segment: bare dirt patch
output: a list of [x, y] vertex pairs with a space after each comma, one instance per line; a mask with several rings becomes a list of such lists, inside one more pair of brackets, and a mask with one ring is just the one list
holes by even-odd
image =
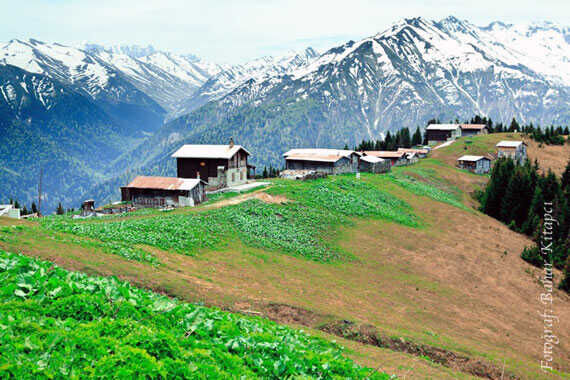
[[272, 203], [277, 204], [284, 203], [289, 201], [285, 196], [279, 195], [271, 195], [261, 191], [255, 192], [241, 195], [228, 199], [217, 202], [210, 205], [205, 206], [201, 208], [202, 210], [215, 209], [238, 204], [253, 199], [257, 199], [262, 201], [266, 203]]
[[417, 343], [401, 338], [382, 336], [374, 326], [367, 324], [359, 324], [346, 320], [340, 320], [325, 325], [320, 328], [323, 331], [337, 336], [367, 344], [402, 352], [428, 359], [434, 362], [447, 367], [476, 376], [489, 379], [517, 379], [517, 377], [490, 363], [482, 360], [472, 358], [439, 348]]

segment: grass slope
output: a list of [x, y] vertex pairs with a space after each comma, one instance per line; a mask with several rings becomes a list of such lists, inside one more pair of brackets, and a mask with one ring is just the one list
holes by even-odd
[[[455, 160], [461, 154], [493, 153], [495, 141], [506, 137], [490, 135], [471, 138], [471, 145], [460, 140], [412, 166], [396, 168], [388, 175], [363, 175], [360, 181], [351, 176], [337, 176], [318, 181], [300, 182], [276, 181], [263, 193], [281, 201], [273, 204], [247, 198], [233, 197], [230, 201], [247, 201], [218, 208], [213, 204], [167, 213], [151, 211], [128, 216], [78, 222], [55, 218], [41, 223], [0, 221], [0, 225], [20, 225], [25, 227], [0, 233], [0, 248], [52, 260], [67, 268], [105, 275], [116, 275], [137, 285], [152, 288], [189, 301], [199, 301], [233, 310], [258, 313], [282, 323], [316, 329], [328, 322], [345, 319], [375, 326], [382, 335], [429, 345], [494, 364], [523, 379], [568, 378], [570, 355], [570, 320], [563, 317], [555, 328], [561, 343], [556, 347], [555, 364], [565, 372], [550, 374], [540, 371], [543, 324], [537, 312], [542, 288], [540, 271], [522, 261], [519, 254], [531, 240], [509, 230], [506, 226], [474, 210], [476, 202], [470, 195], [487, 181], [488, 176], [476, 175], [454, 168]], [[456, 368], [445, 368], [421, 358], [351, 342], [349, 354], [358, 362], [409, 378], [470, 378]], [[159, 265], [127, 258], [110, 250], [102, 243], [119, 243], [152, 255]], [[570, 297], [555, 289], [556, 313], [561, 316], [570, 314]], [[212, 218], [211, 228], [196, 234], [199, 244], [181, 237], [203, 227], [185, 221], [201, 222], [203, 218]], [[121, 230], [122, 224], [143, 230], [128, 243], [130, 227]], [[172, 229], [181, 222], [190, 232]]]
[[260, 318], [242, 316], [181, 302], [137, 288], [113, 278], [99, 278], [66, 271], [46, 262], [0, 251], [0, 280], [3, 286], [0, 292], [0, 378], [99, 378], [111, 376], [115, 378], [275, 378], [300, 377], [331, 378], [362, 378], [389, 379], [388, 375], [358, 366], [342, 356], [340, 346]]

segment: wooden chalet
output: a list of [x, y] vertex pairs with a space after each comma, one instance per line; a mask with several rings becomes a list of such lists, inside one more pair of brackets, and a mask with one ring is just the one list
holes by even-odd
[[121, 198], [123, 202], [131, 202], [134, 206], [141, 207], [176, 207], [193, 206], [205, 200], [205, 182], [199, 179], [167, 177], [157, 177], [139, 176], [126, 186], [121, 187]]
[[350, 150], [322, 149], [293, 149], [283, 154], [286, 165], [286, 170], [309, 170], [329, 174], [353, 173], [358, 170], [358, 165], [360, 153]]
[[501, 141], [496, 144], [497, 150], [497, 157], [508, 157], [510, 158], [520, 165], [524, 164], [527, 158], [527, 144], [522, 141]]
[[491, 160], [488, 158], [483, 156], [465, 155], [457, 159], [457, 166], [462, 169], [465, 169], [478, 174], [482, 174], [489, 173], [491, 166]]
[[177, 176], [180, 178], [188, 178], [201, 179], [208, 183], [208, 188], [224, 188], [243, 184], [247, 182], [249, 170], [253, 170], [253, 176], [255, 171], [255, 167], [248, 164], [248, 157], [250, 154], [245, 148], [240, 145], [235, 145], [231, 139], [229, 145], [184, 145], [171, 156], [177, 159]]
[[432, 145], [453, 140], [461, 136], [461, 131], [460, 124], [430, 124], [426, 129], [426, 136], [428, 143], [428, 145]]
[[461, 136], [473, 136], [477, 135], [486, 134], [488, 133], [488, 129], [486, 125], [484, 124], [460, 124], [461, 134]]

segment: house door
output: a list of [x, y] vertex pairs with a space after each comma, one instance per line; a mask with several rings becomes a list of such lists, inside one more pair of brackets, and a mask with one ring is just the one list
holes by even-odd
[[207, 181], [208, 179], [208, 167], [206, 162], [205, 161], [201, 161], [199, 165], [199, 169], [200, 179]]

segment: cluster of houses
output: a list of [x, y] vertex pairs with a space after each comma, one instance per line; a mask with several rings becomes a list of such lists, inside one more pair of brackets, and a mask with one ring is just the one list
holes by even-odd
[[[255, 176], [255, 166], [248, 164], [248, 159], [251, 154], [243, 146], [234, 144], [232, 139], [228, 145], [184, 145], [171, 156], [177, 160], [177, 177], [160, 177], [138, 176], [126, 186], [121, 187], [121, 203], [116, 206], [121, 209], [126, 202], [136, 207], [162, 207], [192, 206], [206, 200], [206, 191], [217, 191], [221, 189], [236, 189], [247, 184], [248, 180]], [[363, 172], [382, 173], [389, 171], [392, 166], [409, 165], [428, 155], [430, 148], [422, 147], [418, 149], [400, 149], [396, 151], [373, 151], [359, 152], [351, 150], [323, 149], [293, 149], [283, 154], [285, 169], [280, 173], [283, 178], [303, 179], [329, 175]]]
[[[166, 207], [193, 206], [204, 201], [206, 197], [206, 191], [218, 191], [222, 189], [236, 189], [247, 184], [249, 179], [255, 176], [255, 167], [247, 163], [251, 153], [242, 146], [235, 144], [232, 139], [228, 145], [184, 145], [171, 156], [177, 160], [177, 177], [157, 177], [139, 176], [126, 186], [120, 188], [122, 203], [128, 203], [136, 207]], [[296, 179], [307, 179], [339, 174], [364, 172], [381, 173], [389, 171], [392, 166], [410, 165], [427, 156], [432, 151], [428, 145], [414, 148], [400, 148], [396, 151], [361, 151], [330, 149], [293, 149], [283, 154], [285, 169], [280, 174], [281, 178]], [[428, 142], [446, 142], [461, 136], [470, 136], [486, 133], [486, 125], [460, 124], [431, 124], [427, 130]], [[492, 157], [465, 155], [457, 159], [457, 166], [475, 173], [483, 174], [490, 172]], [[497, 146], [497, 157], [507, 156], [522, 164], [526, 159], [526, 144], [521, 141], [501, 141]]]
[[458, 138], [463, 136], [467, 137], [489, 133], [487, 126], [484, 124], [429, 124], [426, 129], [426, 138], [429, 145], [434, 145], [457, 139]]
[[[426, 130], [426, 138], [429, 145], [441, 144], [455, 140], [460, 137], [469, 137], [488, 133], [488, 127], [484, 124], [429, 124]], [[501, 141], [495, 145], [497, 149], [496, 158], [509, 157], [522, 166], [527, 158], [526, 145], [523, 141]], [[491, 168], [491, 162], [493, 158], [484, 156], [468, 155], [463, 155], [457, 159], [457, 167], [479, 174], [489, 173]]]
[[[497, 151], [496, 158], [506, 157], [510, 158], [517, 163], [521, 165], [527, 160], [527, 152], [526, 150], [527, 144], [522, 141], [501, 141], [496, 144]], [[484, 174], [490, 172], [492, 158], [484, 156], [469, 155], [465, 155], [457, 158], [457, 165], [459, 168], [468, 170], [477, 174]]]

